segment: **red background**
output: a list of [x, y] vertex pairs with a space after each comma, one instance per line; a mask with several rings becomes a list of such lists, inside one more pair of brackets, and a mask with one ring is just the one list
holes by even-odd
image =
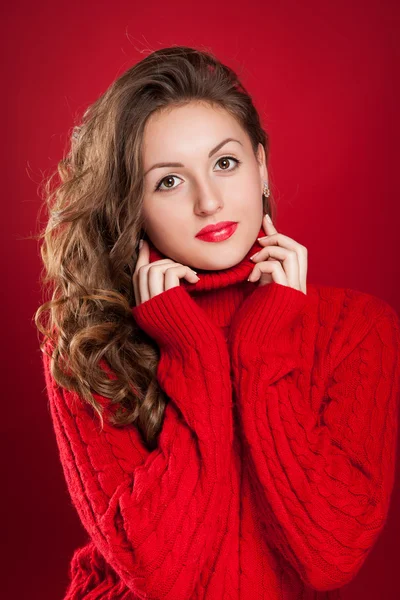
[[[399, 260], [399, 115], [399, 2], [358, 0], [215, 3], [161, 2], [23, 2], [19, 0], [2, 9], [3, 76], [2, 113], [3, 145], [3, 217], [2, 221], [3, 311], [3, 407], [2, 434], [5, 483], [2, 496], [9, 505], [3, 508], [6, 557], [4, 575], [9, 598], [60, 599], [67, 585], [69, 561], [75, 548], [84, 543], [87, 537], [67, 494], [47, 405], [38, 339], [32, 316], [42, 300], [39, 279], [41, 265], [37, 243], [26, 238], [38, 231], [38, 186], [43, 177], [55, 169], [76, 118], [125, 70], [156, 48], [179, 44], [211, 49], [224, 62], [239, 72], [261, 115], [263, 123], [271, 137], [270, 180], [278, 205], [277, 229], [308, 247], [309, 255], [308, 282], [351, 287], [380, 296], [400, 311]], [[343, 599], [398, 598], [399, 587], [397, 583], [400, 485], [397, 474], [388, 521], [381, 535], [356, 578], [343, 589]]]

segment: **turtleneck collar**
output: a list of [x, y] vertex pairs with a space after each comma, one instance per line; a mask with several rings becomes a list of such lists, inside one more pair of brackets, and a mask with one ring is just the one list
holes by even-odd
[[[206, 312], [208, 316], [216, 325], [222, 329], [226, 340], [228, 335], [230, 325], [233, 315], [247, 296], [258, 286], [258, 282], [248, 282], [247, 279], [255, 265], [249, 258], [263, 247], [256, 239], [267, 234], [261, 226], [257, 237], [249, 250], [240, 262], [233, 266], [225, 269], [211, 271], [198, 269], [199, 282], [193, 283], [181, 278], [180, 282], [199, 306]], [[148, 239], [150, 251], [149, 263], [166, 258]]]
[[[266, 235], [265, 230], [261, 227], [254, 242], [249, 250], [240, 262], [228, 268], [219, 270], [198, 270], [199, 281], [195, 283], [191, 283], [185, 279], [180, 279], [180, 285], [184, 285], [189, 293], [195, 293], [219, 289], [241, 282], [246, 282], [251, 288], [255, 285], [247, 281], [247, 279], [253, 269], [254, 263], [249, 259], [253, 254], [262, 249], [262, 247], [257, 240], [257, 238]], [[149, 259], [150, 263], [163, 259], [167, 257], [158, 250], [148, 238], [146, 238], [149, 244], [150, 251], [150, 255]]]

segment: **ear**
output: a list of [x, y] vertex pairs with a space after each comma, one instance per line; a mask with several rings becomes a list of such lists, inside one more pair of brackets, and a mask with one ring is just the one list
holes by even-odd
[[268, 175], [268, 171], [266, 165], [266, 160], [265, 151], [263, 146], [260, 142], [258, 145], [257, 152], [257, 160], [259, 167], [260, 175], [262, 182], [261, 180], [261, 184], [262, 186], [264, 181], [268, 184], [269, 184]]

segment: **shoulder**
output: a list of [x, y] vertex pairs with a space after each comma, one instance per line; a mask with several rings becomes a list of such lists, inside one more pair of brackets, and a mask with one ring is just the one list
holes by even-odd
[[367, 322], [375, 322], [385, 317], [399, 320], [398, 313], [392, 305], [385, 300], [376, 295], [352, 288], [331, 286], [315, 283], [307, 283], [307, 294], [313, 297], [321, 315], [328, 319], [329, 317], [333, 320], [341, 316], [347, 320], [356, 317], [360, 320], [364, 319]]
[[397, 312], [392, 305], [385, 300], [375, 295], [352, 288], [331, 286], [314, 283], [307, 285], [307, 293], [312, 298], [316, 308], [316, 320], [318, 344], [328, 349], [332, 355], [339, 359], [353, 350], [362, 343], [372, 345], [381, 343], [396, 350], [400, 347], [400, 320]]

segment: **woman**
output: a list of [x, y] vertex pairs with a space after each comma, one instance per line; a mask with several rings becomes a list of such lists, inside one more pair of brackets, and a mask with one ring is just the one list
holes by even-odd
[[[49, 222], [44, 233], [43, 255], [47, 282], [52, 282], [52, 298], [38, 309], [36, 323], [46, 339], [41, 346], [51, 414], [69, 493], [90, 539], [73, 554], [65, 599], [250, 599], [338, 598], [340, 588], [354, 578], [384, 526], [394, 481], [400, 363], [399, 358], [400, 322], [394, 309], [382, 299], [359, 291], [307, 283], [307, 248], [275, 229], [267, 168], [269, 143], [251, 99], [233, 72], [208, 53], [185, 47], [172, 47], [156, 51], [123, 74], [86, 112], [81, 126], [75, 130], [69, 155], [60, 164], [61, 183], [53, 191], [48, 183]], [[51, 315], [46, 328], [39, 321], [45, 310]]]

